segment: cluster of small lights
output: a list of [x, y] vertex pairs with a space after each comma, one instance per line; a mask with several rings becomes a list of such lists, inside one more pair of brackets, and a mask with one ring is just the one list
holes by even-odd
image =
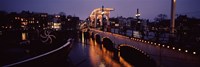
[[0, 26], [5, 29], [9, 29], [10, 28], [11, 30], [12, 26]]

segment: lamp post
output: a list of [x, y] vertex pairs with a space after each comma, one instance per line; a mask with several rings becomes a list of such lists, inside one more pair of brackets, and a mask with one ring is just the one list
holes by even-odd
[[171, 29], [170, 34], [171, 32], [172, 36], [174, 36], [175, 30], [175, 10], [176, 4], [176, 0], [171, 0]]
[[103, 31], [104, 31], [105, 23], [103, 22], [104, 18], [103, 19], [104, 13], [104, 6], [102, 6], [102, 14], [101, 12], [102, 16], [102, 20], [101, 18], [102, 25], [103, 26], [101, 26]]
[[169, 41], [170, 43], [174, 43], [175, 35], [175, 10], [176, 4], [176, 0], [171, 0], [171, 21], [170, 30]]

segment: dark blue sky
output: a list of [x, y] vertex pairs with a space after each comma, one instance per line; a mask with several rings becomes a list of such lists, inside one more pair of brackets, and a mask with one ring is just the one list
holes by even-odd
[[[158, 14], [167, 14], [168, 18], [170, 17], [170, 14], [171, 0], [0, 0], [0, 10], [3, 10], [11, 12], [20, 12], [23, 10], [27, 10], [35, 12], [46, 12], [52, 14], [56, 14], [60, 12], [64, 12], [68, 15], [74, 15], [74, 14], [82, 19], [84, 19], [89, 16], [89, 15], [94, 8], [97, 8], [102, 6], [103, 4], [104, 6], [105, 7], [110, 7], [115, 8], [115, 11], [112, 11], [110, 16], [112, 17], [121, 16], [128, 17], [132, 17], [135, 15], [137, 7], [138, 8], [140, 9], [141, 17], [142, 18], [151, 19], [155, 18]], [[177, 0], [176, 12], [179, 14], [186, 14], [190, 16], [199, 17], [200, 19], [200, 0]]]

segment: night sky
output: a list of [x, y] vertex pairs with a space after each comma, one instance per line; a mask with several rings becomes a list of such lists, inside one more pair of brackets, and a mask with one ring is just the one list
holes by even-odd
[[[57, 14], [60, 12], [65, 12], [67, 16], [68, 15], [75, 15], [81, 18], [82, 19], [84, 19], [89, 16], [92, 10], [101, 6], [104, 5], [104, 7], [110, 7], [115, 9], [115, 11], [112, 11], [110, 16], [113, 17], [121, 16], [126, 17], [132, 17], [135, 15], [137, 7], [138, 8], [139, 8], [141, 14], [141, 18], [149, 19], [153, 19], [159, 14], [167, 14], [168, 18], [170, 18], [170, 14], [171, 0], [0, 0], [0, 10], [2, 10], [10, 12], [20, 12], [23, 10], [27, 10], [35, 12], [43, 12], [51, 14]], [[200, 0], [177, 0], [176, 11], [179, 14], [187, 14], [187, 15], [200, 18]]]

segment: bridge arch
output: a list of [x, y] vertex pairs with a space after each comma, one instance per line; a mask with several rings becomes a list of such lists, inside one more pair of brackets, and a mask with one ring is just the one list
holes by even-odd
[[110, 51], [115, 51], [116, 47], [115, 49], [114, 44], [112, 41], [112, 40], [107, 37], [103, 37], [102, 39], [102, 43], [103, 47]]
[[94, 40], [95, 38], [95, 33], [94, 32], [90, 32], [92, 33], [90, 34], [92, 39]]
[[95, 39], [97, 43], [101, 44], [102, 43], [101, 36], [98, 34], [93, 35], [95, 36]]
[[151, 58], [150, 57], [148, 54], [138, 49], [133, 46], [132, 46], [125, 44], [120, 44], [118, 47], [118, 57], [120, 58], [119, 61], [121, 62], [123, 60], [127, 61], [130, 65], [134, 65], [136, 67], [156, 67], [157, 65], [155, 61]]

